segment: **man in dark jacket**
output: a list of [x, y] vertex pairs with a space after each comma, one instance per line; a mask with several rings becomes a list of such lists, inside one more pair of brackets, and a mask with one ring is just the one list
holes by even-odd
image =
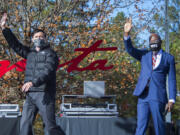
[[32, 128], [33, 122], [36, 116], [37, 112], [39, 112], [42, 117], [45, 127], [49, 134], [50, 135], [61, 135], [63, 134], [60, 128], [56, 125], [55, 116], [55, 105], [56, 83], [56, 71], [58, 64], [58, 58], [56, 54], [50, 47], [46, 39], [46, 35], [44, 31], [39, 29], [35, 30], [32, 36], [32, 40], [34, 47], [30, 48], [21, 44], [9, 28], [5, 27], [6, 23], [7, 15], [5, 12], [0, 23], [2, 30], [3, 34], [9, 45], [16, 53], [26, 59], [27, 59], [26, 65], [25, 78], [24, 84], [22, 87], [22, 92], [26, 92], [26, 100], [23, 106], [23, 110], [22, 115], [20, 127], [20, 135], [32, 135], [33, 133]]

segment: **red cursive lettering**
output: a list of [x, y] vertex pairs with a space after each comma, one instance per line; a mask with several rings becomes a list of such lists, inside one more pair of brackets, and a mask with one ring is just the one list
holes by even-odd
[[102, 40], [98, 40], [100, 41], [95, 42], [93, 45], [88, 48], [79, 48], [74, 50], [77, 51], [83, 51], [83, 53], [77, 57], [73, 59], [72, 60], [58, 66], [59, 68], [64, 66], [65, 65], [69, 65], [68, 69], [66, 70], [69, 72], [76, 71], [74, 70], [78, 71], [91, 70], [101, 69], [99, 70], [107, 70], [113, 68], [113, 65], [106, 67], [105, 65], [107, 62], [107, 60], [99, 60], [95, 61], [88, 66], [84, 68], [79, 68], [78, 65], [86, 56], [92, 52], [98, 51], [102, 51], [117, 50], [117, 47], [100, 48], [97, 47], [102, 43]]
[[[77, 51], [82, 51], [83, 53], [75, 58], [69, 61], [59, 65], [58, 68], [62, 67], [66, 65], [68, 65], [67, 71], [69, 72], [76, 71], [94, 70], [98, 69], [103, 70], [108, 70], [113, 68], [113, 65], [107, 66], [106, 65], [106, 64], [108, 60], [97, 60], [91, 63], [86, 67], [82, 68], [78, 67], [78, 65], [86, 56], [92, 52], [101, 51], [110, 51], [117, 50], [117, 47], [116, 47], [98, 48], [102, 42], [102, 40], [96, 41], [93, 45], [88, 48], [78, 48], [74, 50]], [[26, 59], [19, 61], [11, 66], [9, 68], [10, 62], [9, 60], [0, 61], [0, 77], [1, 77], [7, 72], [13, 69], [14, 68], [16, 68], [16, 71], [23, 72], [25, 69], [26, 63]]]

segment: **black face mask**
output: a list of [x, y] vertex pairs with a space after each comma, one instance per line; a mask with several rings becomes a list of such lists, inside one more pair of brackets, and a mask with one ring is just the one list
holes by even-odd
[[152, 42], [149, 44], [151, 52], [152, 51], [159, 51], [161, 48], [161, 41], [159, 40], [155, 40], [157, 41]]
[[34, 39], [34, 41], [33, 42], [35, 47], [43, 48], [43, 47], [47, 46], [47, 44], [45, 40], [43, 39], [41, 39], [37, 38], [39, 39]]

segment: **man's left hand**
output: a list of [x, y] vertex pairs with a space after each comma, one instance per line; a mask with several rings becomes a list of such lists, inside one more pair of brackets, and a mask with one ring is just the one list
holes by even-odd
[[166, 106], [166, 110], [168, 110], [168, 112], [171, 112], [173, 108], [174, 103], [169, 101], [167, 105]]
[[33, 85], [32, 82], [29, 82], [25, 83], [22, 87], [22, 92], [28, 92], [30, 87], [34, 86]]

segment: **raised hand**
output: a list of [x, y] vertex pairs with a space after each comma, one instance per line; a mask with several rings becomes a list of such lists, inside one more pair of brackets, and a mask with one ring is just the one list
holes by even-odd
[[132, 26], [132, 18], [128, 18], [126, 21], [125, 25], [124, 26], [124, 32], [127, 36], [131, 30]]
[[0, 21], [0, 26], [3, 30], [5, 28], [7, 17], [7, 13], [4, 13]]

